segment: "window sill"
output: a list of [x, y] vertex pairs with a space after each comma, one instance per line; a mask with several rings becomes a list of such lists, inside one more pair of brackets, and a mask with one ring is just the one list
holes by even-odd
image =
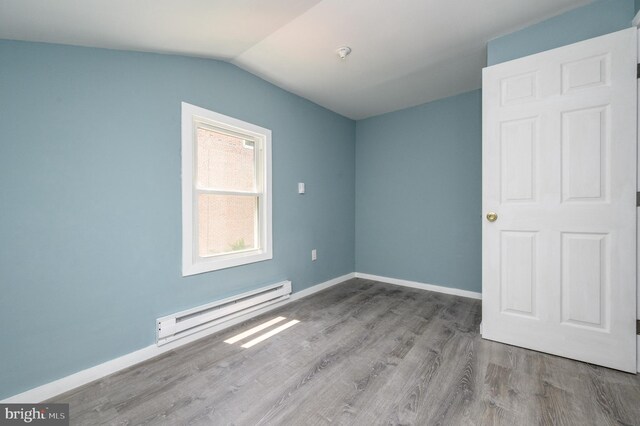
[[271, 251], [252, 251], [209, 258], [202, 258], [197, 261], [187, 260], [185, 259], [183, 263], [182, 274], [183, 277], [244, 265], [269, 260], [273, 258]]

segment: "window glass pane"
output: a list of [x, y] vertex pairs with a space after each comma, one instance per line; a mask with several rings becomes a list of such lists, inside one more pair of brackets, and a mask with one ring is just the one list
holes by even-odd
[[197, 132], [197, 188], [244, 191], [255, 191], [255, 157], [256, 153], [254, 141], [247, 141], [239, 137], [229, 135], [206, 128], [198, 127]]
[[257, 248], [256, 228], [258, 207], [258, 196], [244, 196], [209, 194], [199, 194], [198, 203], [199, 256], [204, 257], [237, 251], [255, 249]]

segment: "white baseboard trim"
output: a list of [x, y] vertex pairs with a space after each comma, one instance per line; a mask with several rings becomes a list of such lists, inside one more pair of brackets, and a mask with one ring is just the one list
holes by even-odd
[[290, 298], [289, 301], [297, 300], [308, 296], [318, 292], [356, 277], [355, 271], [353, 272], [315, 285], [300, 291], [293, 293]]
[[26, 391], [0, 401], [0, 403], [38, 403], [74, 389], [139, 363], [150, 359], [171, 350], [225, 329], [282, 306], [293, 301], [303, 298], [355, 277], [355, 273], [349, 273], [294, 293], [286, 300], [249, 313], [243, 316], [235, 318], [226, 322], [164, 345], [159, 347], [154, 344], [122, 356]]
[[481, 293], [459, 289], [424, 283], [393, 278], [357, 272], [355, 274], [356, 278], [359, 278], [377, 281], [413, 288], [431, 291], [459, 296], [476, 299], [482, 299]]

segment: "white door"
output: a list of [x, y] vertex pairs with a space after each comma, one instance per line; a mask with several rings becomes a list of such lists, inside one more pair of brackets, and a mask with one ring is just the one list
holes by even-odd
[[636, 32], [634, 28], [486, 68], [483, 77], [483, 215], [495, 212], [497, 219], [492, 222], [483, 217], [483, 305], [482, 336], [488, 339], [636, 373], [636, 83]]

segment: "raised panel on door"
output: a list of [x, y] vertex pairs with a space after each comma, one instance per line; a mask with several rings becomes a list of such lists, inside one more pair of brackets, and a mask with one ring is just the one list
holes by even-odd
[[566, 63], [562, 65], [562, 92], [565, 94], [604, 85], [608, 85], [610, 81], [610, 54], [604, 54]]
[[501, 145], [502, 203], [535, 201], [536, 183], [536, 168], [537, 118], [533, 117], [517, 120], [502, 122], [500, 133]]
[[605, 201], [607, 196], [609, 182], [608, 169], [608, 154], [609, 136], [607, 131], [609, 106], [597, 106], [562, 113], [562, 187], [563, 201]]
[[538, 80], [538, 76], [535, 71], [524, 74], [511, 76], [502, 80], [501, 85], [501, 97], [502, 105], [508, 105], [524, 103], [533, 101], [538, 98], [538, 92], [537, 88]]
[[501, 311], [508, 314], [523, 315], [529, 317], [535, 317], [536, 268], [536, 233], [523, 231], [501, 231], [501, 262], [500, 269]]
[[561, 263], [562, 273], [562, 320], [564, 324], [586, 327], [608, 331], [609, 324], [608, 317], [609, 308], [608, 299], [609, 277], [608, 272], [611, 260], [607, 245], [608, 234], [562, 233], [562, 259]]

